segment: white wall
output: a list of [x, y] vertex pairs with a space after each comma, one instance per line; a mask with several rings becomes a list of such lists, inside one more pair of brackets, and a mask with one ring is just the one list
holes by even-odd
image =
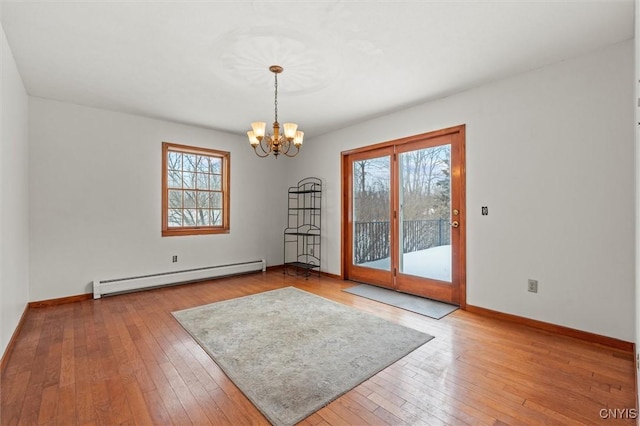
[[0, 187], [0, 355], [4, 353], [29, 299], [28, 284], [28, 109], [28, 97], [5, 36], [4, 30], [0, 24]]
[[[30, 278], [31, 300], [42, 300], [92, 292], [91, 281], [95, 279], [110, 279], [264, 258], [271, 264], [282, 264], [281, 232], [283, 228], [286, 196], [283, 164], [272, 159], [258, 159], [244, 137], [166, 122], [31, 97], [29, 106], [30, 132]], [[161, 145], [163, 141], [231, 151], [231, 230], [229, 234], [180, 237], [161, 237]], [[171, 255], [178, 255], [179, 263], [171, 263]]]
[[[467, 124], [467, 300], [469, 304], [626, 340], [634, 341], [634, 159], [633, 130], [629, 124], [633, 119], [633, 41], [629, 41], [583, 56], [315, 138], [304, 145], [305, 155], [293, 165], [295, 177], [316, 175], [327, 180], [323, 246], [326, 272], [340, 274], [340, 151], [461, 124]], [[535, 294], [526, 291], [527, 278], [539, 279], [539, 292]], [[482, 205], [489, 206], [489, 216], [481, 216]]]

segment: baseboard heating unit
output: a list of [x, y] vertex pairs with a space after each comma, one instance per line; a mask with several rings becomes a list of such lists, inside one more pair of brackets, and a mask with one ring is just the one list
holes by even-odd
[[266, 271], [266, 259], [222, 265], [221, 265], [155, 274], [124, 278], [105, 280], [93, 280], [93, 298], [97, 299], [104, 295], [131, 291], [160, 286], [200, 281], [212, 278], [227, 276], [251, 272]]

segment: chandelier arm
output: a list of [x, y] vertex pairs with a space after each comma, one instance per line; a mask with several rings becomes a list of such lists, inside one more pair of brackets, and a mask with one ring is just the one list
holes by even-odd
[[280, 146], [280, 151], [285, 153], [289, 150], [290, 146], [289, 142], [283, 137], [281, 137]]
[[298, 155], [299, 151], [299, 150], [298, 148], [294, 154], [284, 153], [284, 155], [290, 158], [292, 158]]
[[[263, 155], [259, 153], [257, 149], [257, 146], [252, 146], [254, 150], [255, 154], [261, 158], [266, 158], [269, 154], [270, 153], [266, 153]], [[261, 146], [261, 150], [264, 152], [265, 152], [263, 148]]]
[[[300, 150], [299, 146], [295, 146], [297, 145], [290, 143], [292, 142], [287, 142], [287, 146], [286, 150], [281, 153], [283, 153], [288, 157], [292, 158], [296, 156], [299, 152]], [[291, 151], [291, 146], [293, 146], [296, 148], [295, 153], [291, 154], [289, 154], [290, 149]]]
[[286, 155], [289, 151], [290, 150], [292, 145], [291, 141], [290, 141], [283, 137], [282, 140], [281, 147], [282, 145], [281, 151]]
[[273, 150], [272, 141], [271, 136], [267, 135], [266, 135], [260, 143], [259, 145], [263, 153], [267, 155], [271, 154]]
[[[253, 146], [255, 152], [259, 157], [264, 158], [270, 155], [271, 154], [271, 150], [267, 141], [268, 137], [268, 136], [260, 140], [259, 144], [255, 146]], [[260, 154], [257, 149], [259, 147], [260, 149], [264, 155]], [[270, 149], [264, 149], [266, 148], [264, 147], [268, 148]]]

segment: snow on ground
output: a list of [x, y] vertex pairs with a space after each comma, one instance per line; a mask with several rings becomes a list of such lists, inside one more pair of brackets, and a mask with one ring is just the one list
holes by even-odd
[[[405, 274], [429, 278], [449, 282], [451, 282], [451, 245], [444, 245], [427, 249], [404, 254], [403, 257], [400, 272]], [[385, 270], [390, 270], [390, 258], [386, 258], [370, 262], [366, 262], [358, 265], [359, 266]]]

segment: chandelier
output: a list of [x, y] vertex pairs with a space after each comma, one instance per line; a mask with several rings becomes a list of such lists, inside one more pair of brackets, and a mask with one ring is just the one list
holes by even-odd
[[281, 153], [289, 157], [295, 157], [298, 153], [303, 141], [304, 132], [297, 130], [297, 124], [293, 123], [283, 123], [284, 134], [280, 134], [280, 125], [278, 121], [278, 102], [277, 98], [278, 92], [278, 74], [283, 72], [283, 68], [278, 65], [272, 65], [268, 69], [274, 73], [275, 81], [275, 99], [274, 103], [275, 109], [275, 120], [273, 124], [273, 132], [271, 135], [265, 134], [266, 126], [266, 122], [255, 122], [251, 123], [252, 130], [247, 132], [250, 144], [258, 156], [264, 158], [271, 154], [277, 158]]

